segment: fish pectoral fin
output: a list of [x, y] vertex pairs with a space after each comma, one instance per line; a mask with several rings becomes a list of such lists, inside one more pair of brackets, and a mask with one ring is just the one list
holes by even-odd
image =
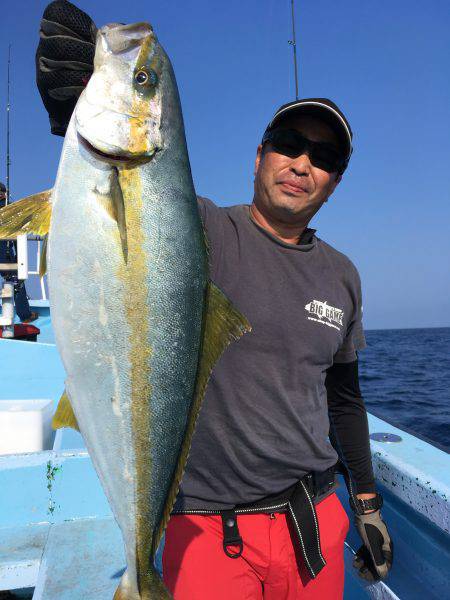
[[18, 235], [24, 234], [47, 235], [50, 228], [51, 213], [52, 209], [51, 200], [51, 194], [52, 190], [46, 190], [7, 205], [0, 210], [0, 238], [16, 237]]
[[167, 524], [178, 492], [179, 486], [186, 464], [198, 416], [210, 376], [214, 366], [226, 348], [232, 341], [237, 340], [245, 333], [251, 331], [251, 326], [247, 320], [233, 305], [217, 286], [210, 281], [207, 288], [203, 326], [203, 333], [201, 350], [197, 370], [196, 389], [191, 411], [189, 415], [184, 439], [177, 465], [167, 499], [159, 529], [153, 540], [152, 551], [153, 557], [158, 546], [165, 528]]
[[128, 239], [125, 208], [123, 193], [119, 181], [119, 176], [116, 169], [114, 169], [111, 175], [108, 193], [104, 194], [97, 193], [97, 200], [110, 217], [117, 223], [124, 261], [126, 264], [128, 260]]
[[115, 180], [115, 184], [111, 190], [111, 197], [113, 204], [115, 217], [119, 232], [122, 248], [123, 257], [126, 264], [128, 260], [128, 241], [127, 232], [126, 215], [123, 194], [119, 182], [118, 175]]
[[53, 417], [52, 422], [52, 426], [55, 430], [60, 428], [69, 427], [79, 431], [78, 423], [74, 413], [68, 396], [65, 390], [59, 401], [57, 409]]

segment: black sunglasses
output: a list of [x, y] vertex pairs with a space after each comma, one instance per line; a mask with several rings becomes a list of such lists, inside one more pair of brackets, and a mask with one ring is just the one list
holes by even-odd
[[312, 165], [330, 173], [334, 172], [343, 173], [348, 163], [348, 159], [343, 158], [342, 154], [332, 145], [324, 142], [315, 142], [308, 139], [295, 130], [291, 129], [276, 128], [272, 130], [266, 131], [262, 140], [262, 144], [269, 142], [276, 152], [291, 157], [296, 157], [307, 152]]

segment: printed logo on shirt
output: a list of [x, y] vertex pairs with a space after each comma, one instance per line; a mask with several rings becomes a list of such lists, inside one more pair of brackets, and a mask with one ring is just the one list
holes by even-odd
[[340, 332], [343, 321], [344, 314], [343, 310], [328, 305], [327, 301], [323, 302], [315, 299], [305, 305], [305, 309], [309, 314], [308, 319], [336, 329]]

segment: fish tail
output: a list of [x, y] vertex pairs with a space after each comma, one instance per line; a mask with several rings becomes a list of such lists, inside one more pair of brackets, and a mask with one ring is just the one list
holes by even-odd
[[148, 573], [143, 577], [141, 579], [140, 591], [137, 590], [136, 587], [131, 584], [127, 571], [123, 575], [120, 583], [115, 593], [113, 600], [173, 600], [173, 597], [164, 585], [162, 579], [156, 569], [151, 567]]

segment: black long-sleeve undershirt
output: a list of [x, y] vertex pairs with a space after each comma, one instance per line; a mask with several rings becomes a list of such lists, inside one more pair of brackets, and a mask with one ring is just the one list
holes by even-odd
[[328, 408], [330, 423], [330, 440], [341, 460], [347, 466], [357, 493], [370, 493], [375, 492], [375, 487], [370, 448], [367, 414], [359, 386], [358, 365], [358, 360], [348, 363], [339, 363], [335, 364], [327, 370], [325, 383], [327, 391]]

